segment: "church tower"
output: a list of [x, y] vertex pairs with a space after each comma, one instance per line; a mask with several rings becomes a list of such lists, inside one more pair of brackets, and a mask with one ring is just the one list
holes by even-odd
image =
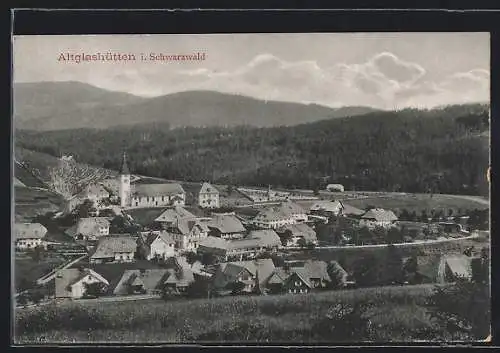
[[120, 172], [120, 186], [119, 190], [120, 198], [120, 203], [121, 207], [127, 207], [131, 205], [130, 200], [131, 189], [130, 184], [130, 172], [127, 163], [126, 154], [124, 151], [123, 155], [122, 164]]

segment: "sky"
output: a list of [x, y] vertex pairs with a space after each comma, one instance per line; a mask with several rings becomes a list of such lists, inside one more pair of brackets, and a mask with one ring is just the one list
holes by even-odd
[[[490, 33], [346, 33], [159, 35], [20, 36], [13, 38], [13, 82], [66, 81], [80, 81], [106, 89], [150, 97], [191, 90], [211, 90], [245, 95], [261, 99], [320, 104], [333, 107], [346, 106], [368, 106], [384, 109], [397, 109], [407, 107], [428, 108], [441, 105], [474, 102], [486, 102], [490, 100]], [[106, 52], [129, 54], [135, 54], [137, 61], [82, 62], [78, 63], [58, 60], [61, 54], [93, 54]], [[205, 60], [193, 61], [140, 61], [140, 54], [194, 54], [205, 53]]]

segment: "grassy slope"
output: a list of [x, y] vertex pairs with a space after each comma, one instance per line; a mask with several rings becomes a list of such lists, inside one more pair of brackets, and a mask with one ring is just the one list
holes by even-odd
[[[47, 342], [148, 342], [184, 342], [192, 340], [217, 342], [223, 340], [286, 342], [306, 343], [310, 341], [329, 341], [329, 337], [319, 337], [312, 330], [313, 325], [325, 317], [328, 310], [338, 303], [374, 303], [373, 307], [364, 313], [377, 327], [378, 335], [396, 340], [412, 340], [410, 331], [430, 325], [430, 320], [423, 305], [423, 299], [432, 293], [434, 286], [430, 285], [372, 288], [364, 289], [322, 292], [305, 295], [288, 295], [245, 297], [229, 297], [208, 300], [204, 299], [166, 303], [160, 300], [135, 302], [93, 303], [69, 303], [54, 307], [41, 307], [33, 309], [19, 309], [16, 313], [16, 338], [20, 343], [33, 342], [43, 336]], [[31, 332], [28, 332], [27, 323]]]

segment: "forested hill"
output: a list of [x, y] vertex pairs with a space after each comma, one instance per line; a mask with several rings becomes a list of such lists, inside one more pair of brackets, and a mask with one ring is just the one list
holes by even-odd
[[454, 193], [488, 195], [488, 189], [484, 175], [489, 163], [489, 105], [454, 106], [432, 110], [418, 110], [408, 109], [392, 112], [376, 112], [361, 116], [339, 119], [334, 119], [288, 127], [258, 128], [253, 127], [169, 129], [160, 125], [115, 128], [111, 130], [82, 129], [47, 132], [17, 131], [16, 140], [22, 147], [55, 155], [72, 153], [79, 161], [112, 169], [118, 169], [122, 151], [126, 150], [129, 155], [129, 165], [134, 173], [173, 179], [202, 180], [239, 185], [270, 185], [291, 188], [317, 188], [319, 178], [327, 176], [323, 181], [343, 183], [347, 189], [366, 190]]
[[40, 82], [14, 84], [14, 112], [16, 127], [41, 131], [83, 128], [91, 127], [104, 129], [121, 125], [132, 125], [148, 123], [157, 123], [168, 124], [172, 127], [195, 126], [229, 126], [246, 125], [260, 127], [267, 127], [284, 125], [288, 126], [331, 118], [354, 116], [374, 111], [376, 109], [365, 107], [352, 107], [332, 108], [320, 105], [273, 101], [266, 101], [244, 96], [210, 91], [187, 91], [150, 98], [137, 97], [126, 93], [109, 91], [79, 82]]

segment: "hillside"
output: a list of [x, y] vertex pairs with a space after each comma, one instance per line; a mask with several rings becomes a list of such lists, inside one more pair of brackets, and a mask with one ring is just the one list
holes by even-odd
[[129, 154], [129, 165], [133, 173], [168, 179], [191, 181], [209, 180], [215, 183], [226, 184], [283, 187], [289, 189], [323, 187], [325, 182], [338, 182], [344, 184], [347, 190], [392, 191], [478, 195], [489, 195], [485, 174], [489, 164], [489, 107], [485, 105], [464, 105], [432, 110], [407, 109], [394, 112], [378, 112], [342, 119], [332, 119], [289, 127], [258, 128], [252, 127], [171, 129], [163, 125], [114, 128], [110, 130], [85, 129], [45, 132], [18, 131], [15, 138], [18, 146], [58, 156], [62, 153], [72, 153], [79, 161], [101, 167], [118, 170], [123, 150]]
[[151, 98], [142, 98], [123, 93], [106, 91], [89, 85], [76, 82], [41, 82], [43, 83], [14, 84], [14, 99], [16, 127], [41, 131], [92, 127], [97, 128], [107, 128], [119, 125], [131, 125], [149, 123], [168, 123], [171, 127], [190, 126], [232, 126], [245, 125], [263, 127], [286, 125], [293, 125], [332, 118], [360, 115], [375, 110], [367, 107], [347, 107], [335, 109], [313, 104], [292, 103], [260, 100], [243, 96], [207, 91], [189, 91]]
[[28, 126], [37, 126], [37, 124], [43, 124], [43, 122], [37, 123], [38, 118], [44, 120], [51, 116], [63, 117], [68, 116], [72, 117], [81, 114], [80, 118], [84, 117], [84, 112], [90, 109], [106, 109], [110, 107], [121, 106], [139, 102], [144, 99], [127, 93], [117, 92], [113, 92], [102, 89], [84, 83], [71, 81], [69, 82], [48, 82], [26, 83], [16, 83], [13, 88], [14, 118], [16, 125], [21, 127]]

